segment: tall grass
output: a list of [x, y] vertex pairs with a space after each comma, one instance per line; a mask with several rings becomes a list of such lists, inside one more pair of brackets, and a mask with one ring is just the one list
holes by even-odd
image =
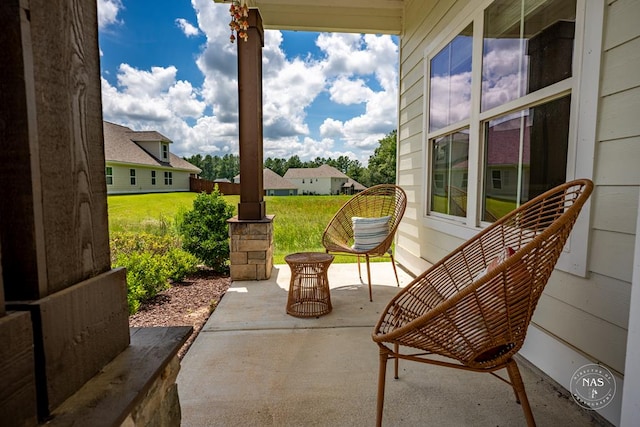
[[[274, 215], [274, 263], [283, 265], [286, 254], [304, 251], [324, 251], [321, 242], [322, 232], [335, 213], [351, 196], [266, 196], [265, 200], [267, 214]], [[176, 219], [185, 211], [191, 209], [196, 193], [177, 193], [146, 194], [138, 195], [116, 195], [108, 196], [109, 232], [128, 231], [141, 231], [155, 233], [176, 233]], [[239, 196], [224, 196], [225, 200], [237, 211]], [[355, 262], [355, 257], [343, 256], [336, 258], [336, 262]]]

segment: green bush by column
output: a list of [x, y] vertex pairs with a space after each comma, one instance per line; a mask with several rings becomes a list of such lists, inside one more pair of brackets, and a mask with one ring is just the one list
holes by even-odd
[[216, 187], [211, 194], [200, 193], [193, 202], [193, 209], [184, 213], [178, 225], [178, 230], [182, 237], [182, 248], [197, 257], [207, 266], [218, 272], [224, 272], [228, 270], [229, 252], [228, 220], [233, 216], [234, 208], [226, 202]]

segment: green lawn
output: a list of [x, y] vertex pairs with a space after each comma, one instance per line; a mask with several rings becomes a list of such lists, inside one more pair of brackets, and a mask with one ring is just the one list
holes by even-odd
[[[286, 254], [302, 251], [324, 251], [321, 242], [322, 233], [326, 225], [341, 206], [348, 200], [350, 196], [265, 196], [267, 214], [274, 214], [274, 263], [283, 264]], [[184, 210], [190, 210], [196, 193], [168, 193], [133, 195], [118, 195], [108, 196], [109, 227], [111, 232], [126, 231], [145, 231], [152, 232], [159, 229], [174, 230], [176, 214]], [[237, 210], [239, 196], [224, 196], [225, 200]], [[355, 257], [341, 256], [334, 262], [355, 262]]]

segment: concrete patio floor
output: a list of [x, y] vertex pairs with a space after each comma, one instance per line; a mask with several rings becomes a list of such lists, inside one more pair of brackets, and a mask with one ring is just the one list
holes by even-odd
[[[359, 280], [356, 264], [332, 264], [329, 269], [333, 312], [318, 318], [301, 319], [287, 315], [285, 309], [291, 271], [287, 265], [276, 265], [269, 281], [235, 281], [227, 292], [184, 358], [178, 380], [183, 427], [219, 426], [375, 426], [378, 361], [378, 348], [371, 338], [371, 332], [382, 310], [397, 290], [390, 263], [372, 263], [373, 302], [369, 302], [367, 286]], [[461, 371], [405, 361], [400, 363], [400, 380], [393, 380], [391, 362], [388, 368], [383, 424], [389, 426], [526, 426], [521, 406], [515, 402], [512, 388], [490, 375]], [[579, 426], [602, 425], [591, 412], [582, 410], [572, 400], [523, 363], [519, 363], [537, 426]], [[398, 268], [402, 287], [413, 279]]]

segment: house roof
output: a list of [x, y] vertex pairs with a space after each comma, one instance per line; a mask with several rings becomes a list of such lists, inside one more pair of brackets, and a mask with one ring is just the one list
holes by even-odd
[[130, 136], [131, 140], [135, 142], [164, 142], [173, 143], [170, 139], [156, 131], [131, 131]]
[[115, 162], [131, 164], [136, 164], [153, 167], [172, 168], [197, 173], [201, 173], [200, 169], [183, 159], [169, 152], [169, 162], [163, 162], [145, 150], [135, 142], [171, 142], [168, 138], [155, 131], [134, 131], [127, 127], [104, 121], [103, 123], [105, 158], [105, 162]]
[[[335, 0], [300, 0], [295, 2], [278, 0], [247, 0], [248, 6], [259, 8], [264, 28], [269, 29], [329, 32], [371, 33], [376, 34], [401, 34], [404, 0], [350, 0], [346, 2], [339, 2]], [[230, 0], [213, 0], [218, 3], [228, 3]]]
[[[512, 165], [517, 165], [519, 161], [520, 119], [516, 119], [494, 126], [489, 129], [488, 136], [490, 142], [488, 145], [487, 162], [489, 166]], [[528, 127], [524, 133], [523, 144], [523, 157], [522, 161], [524, 165], [530, 165], [530, 137], [531, 129]]]
[[343, 187], [349, 187], [353, 186], [354, 190], [361, 191], [362, 191], [368, 188], [358, 182], [350, 178], [349, 178], [347, 182], [343, 184]]
[[349, 177], [335, 168], [326, 164], [316, 168], [292, 168], [288, 169], [283, 178], [290, 179], [319, 178], [342, 178], [349, 179]]
[[287, 179], [282, 177], [273, 171], [267, 168], [263, 169], [263, 185], [264, 189], [297, 189], [297, 186]]

